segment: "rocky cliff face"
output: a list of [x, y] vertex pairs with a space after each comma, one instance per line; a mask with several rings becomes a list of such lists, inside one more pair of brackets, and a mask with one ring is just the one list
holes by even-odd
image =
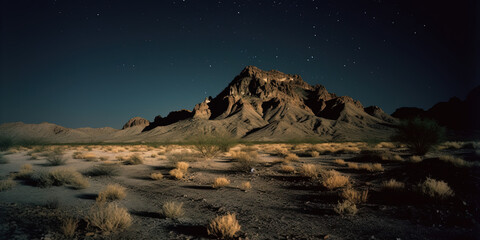
[[125, 125], [121, 128], [124, 129], [136, 126], [142, 126], [144, 127], [149, 125], [150, 123], [149, 121], [143, 118], [139, 117], [136, 117], [132, 118], [124, 124]]
[[[360, 102], [348, 96], [338, 96], [333, 93], [329, 93], [325, 87], [320, 85], [311, 86], [298, 75], [285, 74], [276, 70], [265, 71], [253, 66], [246, 66], [223, 91], [214, 98], [208, 98], [194, 107], [193, 111], [183, 110], [171, 113], [166, 117], [157, 116], [154, 121], [144, 128], [144, 132], [155, 130], [156, 134], [160, 133], [165, 134], [166, 127], [161, 130], [156, 128], [170, 126], [181, 127], [186, 133], [190, 127], [201, 123], [203, 133], [210, 133], [210, 131], [218, 131], [235, 137], [268, 140], [313, 137], [330, 137], [335, 136], [340, 139], [347, 139], [352, 135], [370, 131], [374, 135], [378, 136], [375, 130], [386, 133], [389, 129], [388, 124], [395, 122], [395, 119], [386, 114], [378, 107], [364, 108]], [[191, 132], [198, 131], [192, 127]], [[356, 131], [350, 131], [353, 127]]]

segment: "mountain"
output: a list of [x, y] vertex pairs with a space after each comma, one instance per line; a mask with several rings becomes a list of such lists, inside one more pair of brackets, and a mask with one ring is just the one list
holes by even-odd
[[417, 117], [433, 119], [441, 125], [453, 130], [480, 130], [480, 113], [479, 109], [480, 105], [480, 86], [478, 86], [471, 91], [470, 91], [466, 99], [462, 101], [462, 100], [456, 97], [452, 97], [448, 102], [439, 102], [429, 109], [425, 111], [425, 110], [418, 108], [398, 108], [391, 116], [401, 119], [407, 119]]
[[[386, 139], [392, 134], [393, 126], [398, 121], [384, 112], [377, 106], [364, 107], [359, 101], [347, 96], [338, 96], [333, 93], [329, 93], [324, 86], [320, 85], [311, 86], [298, 75], [285, 74], [276, 70], [265, 71], [253, 66], [247, 66], [230, 83], [227, 87], [214, 98], [209, 97], [194, 107], [192, 111], [188, 110], [180, 110], [169, 113], [166, 117], [158, 116], [151, 122], [144, 118], [136, 117], [129, 120], [121, 130], [100, 130], [69, 129], [54, 125], [44, 126], [40, 132], [30, 131], [35, 125], [16, 123], [12, 125], [4, 124], [0, 126], [0, 135], [13, 136], [46, 138], [52, 141], [74, 142], [79, 141], [99, 141], [120, 142], [143, 141], [180, 141], [199, 134], [218, 135], [253, 141], [279, 141], [308, 139], [327, 140], [347, 140]], [[64, 129], [58, 134], [55, 129]], [[15, 134], [23, 131], [25, 134]]]

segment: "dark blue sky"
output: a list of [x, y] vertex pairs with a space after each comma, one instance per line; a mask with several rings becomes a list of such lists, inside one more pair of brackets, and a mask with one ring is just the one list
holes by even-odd
[[202, 1], [198, 0], [172, 1], [76, 1], [2, 0], [1, 47], [0, 123], [18, 121], [29, 123], [51, 122], [68, 127], [99, 127], [108, 126], [119, 128], [131, 117], [140, 116], [152, 120], [157, 115], [166, 116], [171, 110], [190, 109], [207, 96], [216, 96], [247, 65], [254, 65], [266, 70], [274, 69], [291, 74], [299, 74], [310, 84], [322, 84], [331, 92], [352, 97], [361, 101], [365, 106], [378, 105], [389, 113], [402, 106], [430, 107], [439, 100], [447, 100], [454, 95], [464, 98], [469, 90], [480, 84], [478, 54], [479, 32], [478, 5], [473, 1], [362, 0], [269, 1]]

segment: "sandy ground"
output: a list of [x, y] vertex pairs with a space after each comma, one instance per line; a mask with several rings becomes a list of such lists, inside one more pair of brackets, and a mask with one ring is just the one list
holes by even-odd
[[[386, 148], [376, 149], [381, 153], [397, 154], [404, 160], [370, 160], [382, 164], [384, 171], [371, 172], [352, 169], [333, 163], [335, 159], [361, 163], [366, 161], [359, 152], [321, 154], [317, 157], [308, 156], [302, 146], [288, 145], [257, 145], [246, 149], [259, 152], [259, 164], [254, 171], [238, 171], [228, 152], [210, 160], [194, 157], [196, 152], [187, 146], [162, 146], [158, 147], [140, 146], [82, 146], [64, 147], [63, 156], [68, 159], [65, 166], [49, 166], [44, 156], [34, 161], [28, 154], [32, 149], [21, 148], [4, 156], [8, 163], [0, 165], [0, 176], [4, 178], [18, 171], [23, 164], [31, 164], [35, 170], [69, 167], [83, 173], [93, 166], [105, 161], [119, 165], [119, 175], [111, 177], [88, 177], [90, 187], [78, 190], [65, 186], [54, 186], [46, 188], [31, 186], [19, 180], [15, 180], [17, 184], [11, 189], [0, 192], [0, 239], [64, 239], [60, 227], [62, 217], [73, 216], [82, 219], [95, 201], [97, 194], [108, 184], [117, 183], [128, 189], [126, 198], [117, 202], [133, 216], [133, 225], [124, 231], [105, 234], [81, 221], [74, 237], [80, 239], [209, 239], [206, 228], [210, 220], [216, 216], [235, 212], [242, 230], [235, 235], [240, 239], [479, 239], [480, 233], [480, 190], [479, 167], [458, 167], [439, 161], [436, 157], [447, 154], [462, 158], [469, 162], [480, 161], [477, 149], [450, 149], [438, 150], [426, 156], [422, 162], [414, 163], [407, 160], [410, 156], [404, 148]], [[317, 181], [296, 173], [285, 173], [280, 171], [280, 165], [286, 160], [273, 149], [283, 148], [301, 157], [288, 163], [298, 169], [302, 164], [311, 163], [319, 165], [326, 169], [335, 169], [350, 178], [353, 188], [360, 190], [369, 189], [369, 197], [366, 203], [358, 204], [358, 213], [354, 215], [341, 215], [333, 210], [340, 200], [341, 189], [328, 190]], [[455, 192], [455, 196], [444, 200], [425, 197], [418, 192], [416, 185], [427, 177], [445, 179]], [[168, 175], [173, 166], [172, 155], [180, 153], [186, 156], [190, 165], [186, 179], [177, 180]], [[184, 202], [185, 215], [178, 219], [166, 219], [161, 213], [162, 204], [167, 201]], [[381, 190], [380, 183], [392, 178], [405, 182], [405, 191], [390, 193]], [[116, 157], [138, 154], [144, 158], [144, 163], [137, 165], [124, 165]], [[71, 156], [77, 151], [93, 154], [97, 157], [105, 157], [102, 161], [90, 161], [83, 159], [75, 159]], [[226, 177], [232, 182], [229, 186], [218, 189], [211, 188], [215, 177]], [[165, 177], [159, 180], [153, 180], [149, 177], [152, 172], [161, 172]], [[245, 191], [238, 188], [245, 181], [251, 181], [252, 189]], [[47, 207], [49, 202], [57, 202], [59, 206]], [[242, 145], [231, 150], [242, 150]]]

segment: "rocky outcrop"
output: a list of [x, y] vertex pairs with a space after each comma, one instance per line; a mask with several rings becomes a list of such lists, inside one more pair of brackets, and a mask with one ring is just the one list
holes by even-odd
[[143, 118], [139, 117], [136, 117], [132, 118], [123, 125], [122, 129], [126, 129], [131, 127], [140, 126], [144, 127], [149, 125], [150, 123], [149, 121]]

